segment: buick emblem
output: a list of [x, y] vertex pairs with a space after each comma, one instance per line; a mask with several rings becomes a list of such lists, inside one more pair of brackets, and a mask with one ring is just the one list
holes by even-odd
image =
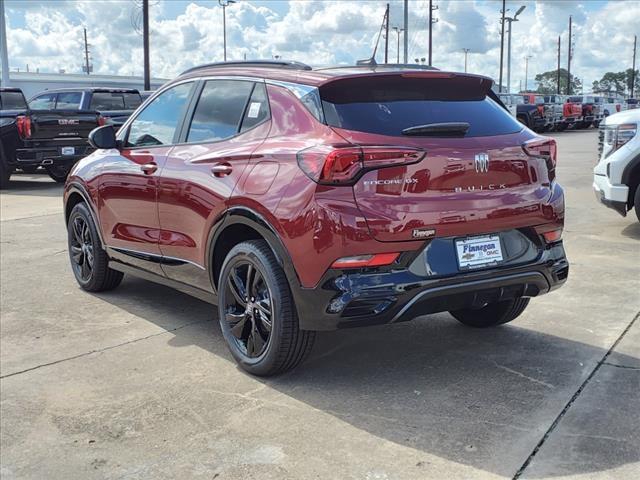
[[475, 168], [476, 172], [481, 173], [487, 173], [489, 169], [489, 155], [485, 153], [475, 154]]

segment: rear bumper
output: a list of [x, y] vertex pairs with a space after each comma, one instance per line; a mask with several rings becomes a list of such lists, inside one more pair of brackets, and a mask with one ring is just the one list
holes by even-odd
[[[84, 140], [81, 144], [72, 142], [66, 143], [57, 142], [54, 146], [49, 144], [45, 145], [39, 144], [31, 145], [27, 145], [23, 148], [16, 149], [16, 165], [23, 165], [62, 164], [73, 164], [91, 153], [94, 149], [89, 146]], [[61, 150], [65, 147], [74, 147], [74, 155], [63, 155]]]
[[293, 289], [302, 329], [311, 330], [327, 330], [392, 323], [410, 320], [421, 315], [482, 305], [486, 303], [522, 297], [535, 297], [549, 292], [561, 286], [567, 279], [569, 267], [562, 241], [546, 247], [541, 247], [536, 259], [523, 265], [498, 267], [482, 271], [460, 273], [439, 277], [417, 273], [416, 264], [424, 263], [422, 252], [406, 262], [403, 268], [389, 269], [385, 271], [342, 271], [330, 270], [315, 289]]

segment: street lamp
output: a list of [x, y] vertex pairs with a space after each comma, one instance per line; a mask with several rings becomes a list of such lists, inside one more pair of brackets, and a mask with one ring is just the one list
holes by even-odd
[[405, 29], [395, 26], [391, 28], [397, 33], [397, 64], [399, 64], [399, 55], [400, 49], [399, 51], [400, 39], [400, 34], [405, 31], [403, 30]]
[[506, 17], [503, 19], [509, 23], [508, 32], [508, 41], [507, 64], [507, 93], [510, 93], [510, 82], [511, 60], [511, 42], [512, 26], [512, 22], [520, 21], [516, 18], [523, 12], [523, 10], [527, 7], [523, 5], [518, 9], [513, 17]]
[[531, 55], [527, 55], [525, 58], [525, 87], [524, 91], [527, 92], [528, 90], [528, 67], [529, 59], [533, 57]]
[[470, 50], [469, 48], [464, 48], [462, 49], [465, 55], [464, 66], [464, 72], [467, 73], [467, 57]]
[[236, 3], [236, 1], [234, 0], [218, 0], [219, 5], [222, 6], [223, 10], [223, 33], [224, 55], [224, 59], [225, 63], [227, 61], [226, 40], [226, 7], [232, 4]]

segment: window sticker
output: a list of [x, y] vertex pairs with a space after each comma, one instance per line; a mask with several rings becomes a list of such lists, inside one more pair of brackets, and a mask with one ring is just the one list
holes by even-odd
[[250, 107], [248, 113], [248, 118], [256, 118], [258, 117], [261, 104], [260, 102], [251, 102]]

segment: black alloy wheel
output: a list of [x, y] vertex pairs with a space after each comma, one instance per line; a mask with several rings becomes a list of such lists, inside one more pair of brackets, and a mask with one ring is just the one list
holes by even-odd
[[263, 354], [269, 344], [272, 328], [273, 305], [270, 290], [258, 266], [250, 259], [244, 259], [236, 262], [232, 267], [224, 287], [226, 291], [225, 320], [228, 324], [230, 332], [233, 336], [241, 352], [250, 358], [256, 358]]
[[81, 216], [76, 216], [69, 227], [72, 234], [70, 238], [70, 255], [74, 272], [79, 281], [83, 283], [89, 282], [93, 269], [94, 260], [93, 243], [89, 226], [86, 220]]

